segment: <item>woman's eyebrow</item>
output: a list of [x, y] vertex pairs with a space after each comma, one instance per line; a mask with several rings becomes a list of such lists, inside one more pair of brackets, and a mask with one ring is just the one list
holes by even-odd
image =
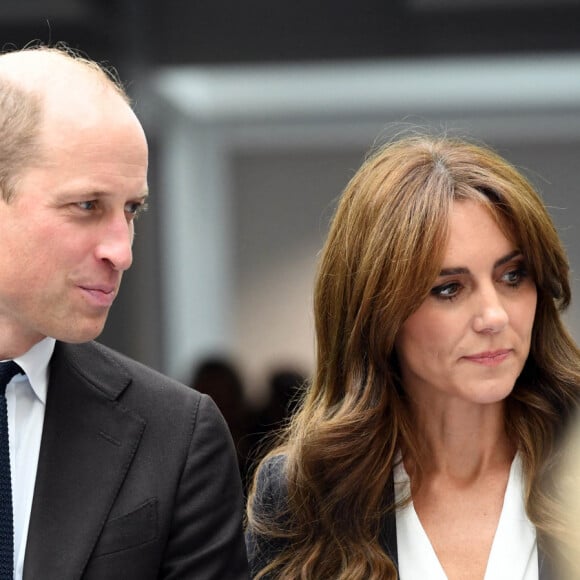
[[521, 250], [517, 249], [496, 261], [494, 265], [494, 269], [505, 264], [509, 262], [515, 258], [521, 256], [522, 254]]
[[[445, 268], [441, 270], [439, 276], [448, 276], [466, 274], [470, 273], [469, 269], [465, 267], [453, 267], [451, 268]], [[521, 250], [517, 249], [497, 260], [494, 264], [494, 269], [508, 263], [515, 258], [522, 254]]]
[[470, 272], [468, 268], [464, 267], [458, 267], [454, 268], [445, 268], [441, 270], [439, 276], [446, 276], [464, 274], [469, 274]]

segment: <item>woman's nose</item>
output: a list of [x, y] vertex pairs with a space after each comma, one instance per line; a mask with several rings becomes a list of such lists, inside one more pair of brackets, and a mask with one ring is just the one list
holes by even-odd
[[505, 328], [509, 321], [509, 317], [500, 297], [495, 289], [486, 289], [482, 290], [479, 298], [477, 310], [474, 317], [474, 328], [476, 332], [485, 333], [495, 333], [499, 332]]

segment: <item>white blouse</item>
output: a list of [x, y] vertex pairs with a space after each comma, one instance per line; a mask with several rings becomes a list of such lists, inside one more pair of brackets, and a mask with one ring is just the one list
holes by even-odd
[[[529, 520], [525, 511], [523, 496], [523, 475], [521, 458], [516, 454], [511, 466], [501, 514], [493, 541], [484, 580], [538, 580], [538, 557], [535, 528]], [[412, 503], [396, 513], [396, 527], [400, 580], [448, 580]], [[401, 461], [394, 471], [395, 495], [397, 501], [408, 494], [409, 478]]]

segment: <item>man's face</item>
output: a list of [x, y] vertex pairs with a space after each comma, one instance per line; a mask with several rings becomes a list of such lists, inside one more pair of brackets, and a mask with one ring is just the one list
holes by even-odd
[[10, 203], [0, 202], [0, 349], [26, 350], [47, 335], [68, 342], [81, 342], [93, 339], [102, 331], [109, 309], [118, 291], [123, 271], [131, 265], [135, 214], [145, 201], [147, 190], [147, 144], [141, 127], [129, 107], [116, 95], [99, 95], [102, 104], [88, 116], [83, 110], [54, 115], [49, 107], [40, 134], [41, 148], [44, 154], [37, 166], [24, 171], [16, 186], [15, 195]]

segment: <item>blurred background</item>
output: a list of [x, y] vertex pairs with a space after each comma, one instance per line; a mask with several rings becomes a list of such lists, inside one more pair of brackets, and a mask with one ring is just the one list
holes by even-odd
[[[191, 385], [205, 373], [222, 369], [230, 392], [241, 390], [250, 407], [258, 408], [271, 398], [276, 380], [284, 377], [286, 391], [312, 371], [314, 346], [311, 307], [312, 285], [317, 259], [337, 197], [370, 148], [407, 127], [417, 126], [471, 137], [492, 145], [521, 169], [542, 192], [570, 254], [576, 297], [580, 294], [580, 0], [359, 0], [353, 1], [191, 0], [4, 0], [0, 5], [0, 40], [4, 49], [38, 40], [47, 43], [62, 41], [119, 70], [147, 132], [151, 149], [150, 210], [137, 225], [134, 266], [127, 276], [101, 341]], [[574, 336], [580, 339], [580, 306], [576, 298], [567, 317]]]

